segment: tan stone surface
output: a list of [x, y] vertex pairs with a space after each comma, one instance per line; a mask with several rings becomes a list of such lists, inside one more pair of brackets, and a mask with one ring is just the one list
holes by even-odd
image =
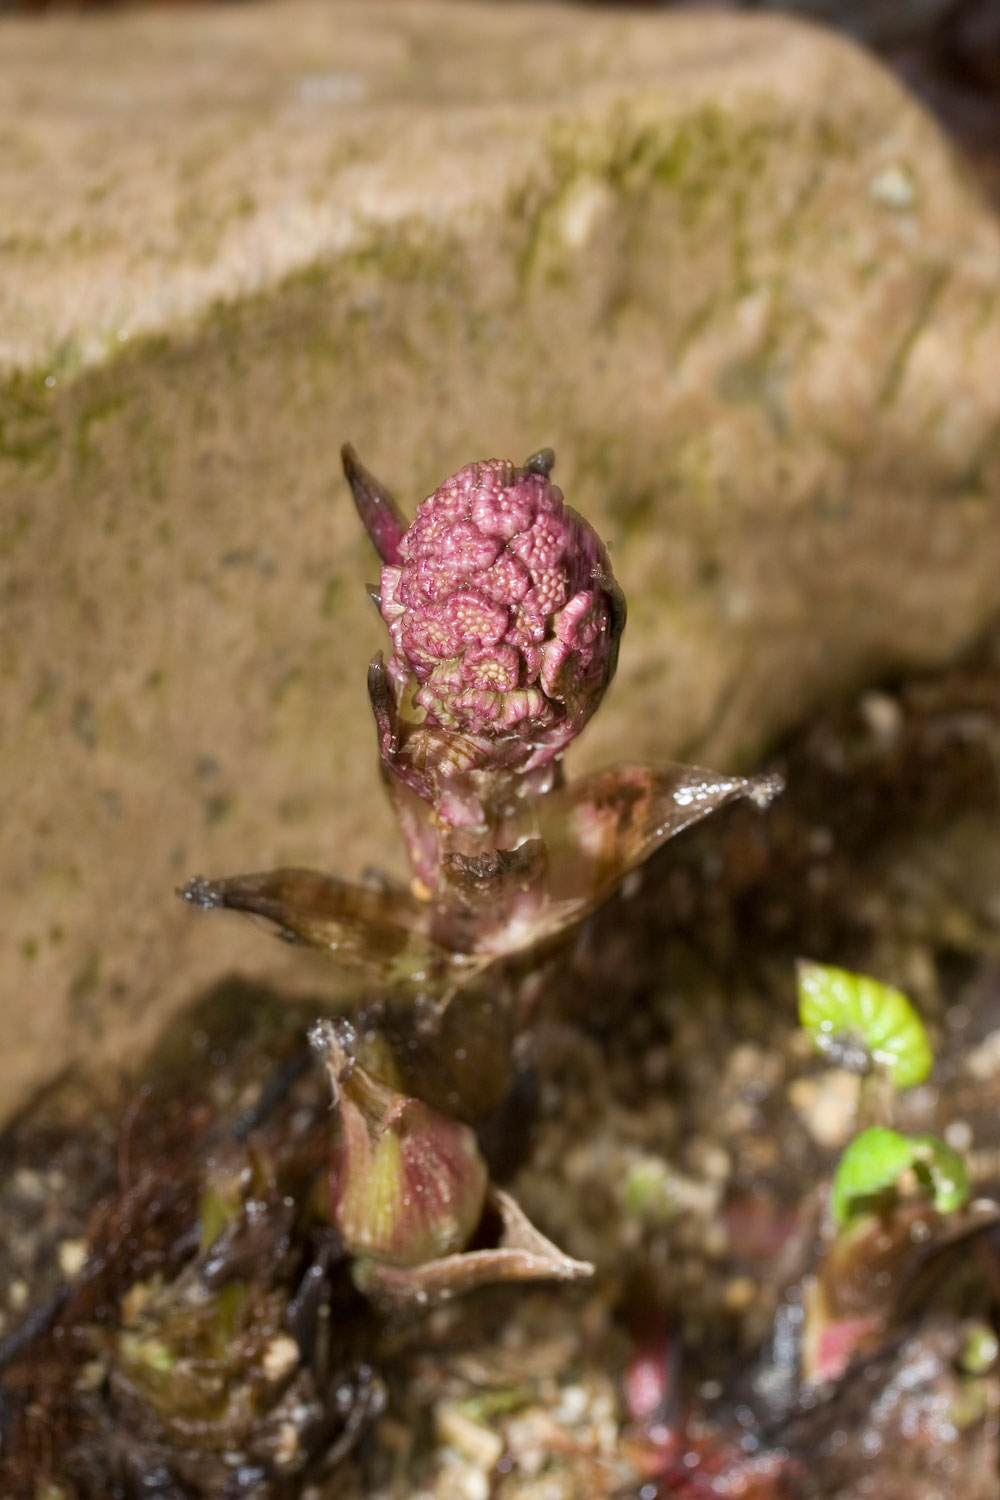
[[345, 437], [410, 504], [465, 460], [556, 446], [559, 482], [609, 539], [632, 607], [617, 686], [582, 747], [584, 760], [681, 755], [723, 765], [747, 760], [813, 702], [884, 671], [937, 661], [970, 637], [995, 605], [1000, 574], [1000, 238], [930, 123], [874, 64], [838, 41], [779, 18], [581, 13], [557, 6], [293, 0], [277, 5], [0, 24], [0, 898], [4, 938], [0, 1099], [12, 1108], [33, 1083], [85, 1049], [99, 1057], [136, 1046], [197, 989], [234, 965], [311, 989], [335, 981], [238, 921], [198, 919], [171, 896], [183, 877], [299, 861], [349, 872], [400, 860], [375, 773], [363, 678], [382, 632], [360, 585], [376, 571], [339, 479], [336, 449]]

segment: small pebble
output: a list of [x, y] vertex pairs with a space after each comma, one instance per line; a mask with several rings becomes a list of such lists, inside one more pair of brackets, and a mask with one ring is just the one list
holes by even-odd
[[902, 212], [912, 209], [916, 200], [916, 186], [913, 176], [907, 168], [897, 162], [887, 165], [876, 172], [869, 182], [869, 195], [872, 201], [881, 206], [897, 212]]
[[873, 738], [882, 749], [891, 750], [898, 741], [903, 725], [903, 714], [898, 700], [887, 693], [878, 691], [872, 691], [864, 695], [860, 701], [859, 707], [861, 715]]
[[278, 1381], [285, 1377], [298, 1364], [300, 1356], [299, 1346], [295, 1340], [289, 1336], [282, 1334], [273, 1338], [265, 1349], [262, 1360], [262, 1368], [268, 1381]]
[[503, 1450], [503, 1441], [497, 1434], [450, 1403], [439, 1403], [435, 1412], [435, 1422], [438, 1438], [480, 1470], [489, 1471], [495, 1466]]
[[969, 1150], [973, 1141], [973, 1131], [967, 1120], [957, 1119], [948, 1122], [943, 1131], [944, 1138], [949, 1147], [958, 1152], [963, 1153]]
[[66, 1239], [60, 1243], [58, 1249], [58, 1262], [61, 1273], [68, 1280], [72, 1279], [80, 1273], [86, 1263], [88, 1256], [87, 1243], [83, 1240]]
[[826, 1069], [818, 1074], [793, 1080], [788, 1087], [788, 1098], [802, 1118], [806, 1128], [816, 1143], [825, 1149], [835, 1149], [845, 1145], [855, 1128], [859, 1095], [860, 1079], [846, 1069]]
[[728, 1153], [720, 1146], [701, 1137], [692, 1143], [691, 1156], [697, 1171], [710, 1182], [722, 1184], [728, 1181], [732, 1173], [732, 1162]]
[[553, 1412], [554, 1419], [568, 1425], [575, 1425], [580, 1422], [587, 1410], [589, 1403], [589, 1395], [586, 1389], [579, 1385], [569, 1385], [562, 1390], [558, 1405]]
[[988, 1034], [978, 1046], [966, 1053], [964, 1061], [967, 1072], [979, 1081], [988, 1082], [1000, 1075], [1000, 1030], [994, 1030]]
[[300, 1442], [298, 1430], [293, 1422], [282, 1422], [278, 1428], [274, 1448], [274, 1457], [276, 1465], [280, 1468], [289, 1468], [299, 1457]]
[[727, 1310], [734, 1313], [743, 1313], [751, 1306], [758, 1295], [758, 1288], [756, 1283], [751, 1277], [743, 1276], [738, 1276], [731, 1279], [726, 1283], [723, 1294], [723, 1303]]
[[41, 1203], [45, 1200], [47, 1190], [45, 1180], [41, 1173], [29, 1168], [22, 1167], [17, 1169], [13, 1175], [13, 1185], [17, 1194], [25, 1201]]

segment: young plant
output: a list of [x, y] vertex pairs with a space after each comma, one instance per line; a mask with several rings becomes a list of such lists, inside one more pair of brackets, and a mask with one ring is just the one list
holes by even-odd
[[800, 960], [797, 967], [799, 1021], [812, 1038], [817, 1049], [846, 1061], [852, 1059], [884, 1069], [896, 1089], [906, 1089], [924, 1081], [933, 1066], [933, 1055], [922, 1021], [907, 997], [900, 991], [874, 979], [806, 960]]
[[[683, 765], [624, 765], [565, 783], [561, 757], [598, 708], [615, 672], [627, 609], [603, 543], [551, 482], [554, 454], [544, 449], [519, 466], [502, 459], [466, 465], [422, 502], [409, 526], [391, 494], [366, 470], [348, 444], [341, 454], [356, 508], [381, 563], [380, 582], [369, 591], [388, 629], [392, 650], [387, 662], [377, 653], [367, 673], [381, 774], [396, 813], [414, 874], [410, 889], [371, 890], [313, 872], [292, 869], [189, 883], [180, 894], [203, 909], [228, 908], [265, 916], [285, 936], [325, 950], [361, 972], [395, 1014], [411, 1006], [421, 1019], [402, 1051], [422, 1051], [452, 1028], [440, 1055], [481, 1053], [485, 1026], [493, 1076], [503, 1088], [507, 1051], [519, 1023], [517, 984], [509, 964], [566, 932], [611, 895], [626, 875], [675, 834], [739, 797], [764, 808], [781, 787], [780, 777], [730, 778]], [[453, 1210], [442, 1191], [436, 1201], [437, 1226], [400, 1221], [407, 1174], [425, 1172], [419, 1141], [430, 1139], [469, 1174], [459, 1125], [428, 1115], [416, 1098], [389, 1105], [376, 1077], [365, 1083], [359, 1058], [348, 1066], [336, 1037], [324, 1032], [328, 1064], [340, 1106], [344, 1179], [337, 1202], [344, 1241], [377, 1267], [382, 1283], [427, 1267], [426, 1286], [441, 1289], [430, 1268], [461, 1260], [450, 1287], [467, 1282], [466, 1222], [448, 1256], [443, 1222]], [[559, 1275], [558, 1253], [519, 1219], [516, 1206], [489, 1189], [501, 1227], [499, 1249], [522, 1253], [539, 1274]], [[467, 1091], [449, 1076], [455, 1109], [473, 1119], [496, 1100], [477, 1083]], [[476, 1275], [499, 1275], [514, 1262], [476, 1261]], [[457, 1014], [465, 1016], [468, 1034], [454, 1047]], [[396, 1233], [407, 1243], [401, 1260]]]
[[[962, 1213], [971, 1192], [963, 1159], [940, 1138], [926, 1134], [907, 1136], [881, 1123], [863, 1129], [845, 1148], [835, 1170], [829, 1199], [833, 1231], [806, 1297], [803, 1339], [803, 1376], [809, 1382], [822, 1382], [840, 1375], [855, 1354], [876, 1344], [886, 1331], [895, 1303], [929, 1253], [980, 1228], [994, 1213], [981, 1205]], [[891, 1118], [897, 1093], [926, 1080], [934, 1060], [922, 1020], [903, 993], [874, 979], [803, 960], [798, 965], [799, 1018], [819, 1050], [866, 1073], [866, 1082], [881, 1082], [878, 1104]]]
[[844, 1151], [837, 1166], [831, 1192], [831, 1211], [838, 1228], [843, 1229], [863, 1215], [894, 1206], [906, 1195], [923, 1199], [939, 1214], [950, 1214], [963, 1206], [970, 1194], [968, 1175], [962, 1157], [939, 1138], [932, 1135], [906, 1136], [885, 1127], [873, 1126], [859, 1134]]

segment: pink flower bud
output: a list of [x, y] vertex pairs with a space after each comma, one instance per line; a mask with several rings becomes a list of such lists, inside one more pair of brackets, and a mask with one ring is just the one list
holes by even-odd
[[387, 671], [399, 699], [408, 691], [430, 727], [458, 732], [480, 742], [479, 765], [493, 764], [492, 746], [502, 739], [505, 768], [534, 769], [561, 752], [594, 713], [614, 672], [625, 607], [604, 547], [590, 526], [563, 502], [562, 493], [548, 479], [549, 456], [520, 469], [501, 459], [467, 465], [419, 505], [413, 524], [383, 554], [379, 605], [394, 647]]

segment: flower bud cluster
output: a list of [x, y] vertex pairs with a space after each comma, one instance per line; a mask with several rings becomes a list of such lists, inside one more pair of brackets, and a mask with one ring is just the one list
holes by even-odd
[[616, 640], [611, 568], [603, 545], [588, 524], [563, 502], [562, 493], [543, 472], [497, 460], [468, 464], [423, 501], [398, 547], [398, 560], [384, 564], [381, 575], [380, 608], [395, 647], [387, 670], [399, 695], [415, 680], [414, 700], [429, 724], [470, 734], [519, 737], [534, 746], [536, 765], [558, 752], [594, 712], [613, 669]]

